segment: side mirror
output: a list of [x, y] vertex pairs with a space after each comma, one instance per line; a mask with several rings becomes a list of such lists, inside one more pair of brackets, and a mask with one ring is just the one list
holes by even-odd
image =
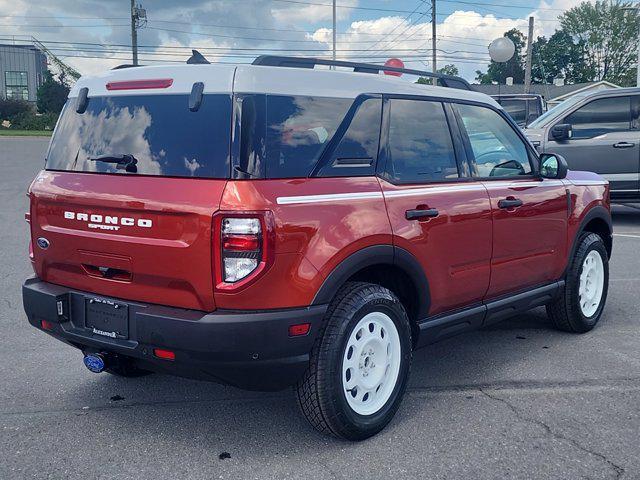
[[556, 179], [564, 179], [567, 175], [568, 169], [568, 165], [565, 159], [561, 155], [555, 154], [542, 154], [540, 157], [540, 173], [543, 178]]
[[572, 136], [572, 126], [569, 124], [556, 124], [551, 129], [551, 136], [554, 140], [559, 141], [569, 140]]

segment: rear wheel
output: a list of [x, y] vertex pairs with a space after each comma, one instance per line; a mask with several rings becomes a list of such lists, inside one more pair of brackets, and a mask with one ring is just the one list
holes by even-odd
[[298, 402], [305, 417], [320, 432], [352, 440], [361, 440], [376, 434], [386, 426], [393, 417], [398, 408], [405, 390], [411, 362], [411, 329], [405, 310], [397, 297], [389, 290], [378, 285], [360, 282], [346, 284], [336, 297], [328, 309], [324, 331], [320, 335], [312, 352], [310, 365], [302, 380], [296, 385]]
[[608, 291], [608, 285], [609, 271], [607, 250], [601, 237], [594, 233], [585, 232], [579, 239], [577, 247], [568, 270], [563, 295], [547, 306], [547, 313], [557, 327], [564, 331], [581, 333], [586, 332], [594, 328], [601, 316], [605, 304]]

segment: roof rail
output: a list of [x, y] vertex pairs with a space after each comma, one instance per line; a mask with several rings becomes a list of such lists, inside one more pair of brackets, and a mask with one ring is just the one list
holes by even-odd
[[122, 64], [112, 68], [112, 70], [115, 70], [129, 68], [134, 68], [144, 66], [142, 65], [126, 64]]
[[251, 65], [281, 67], [304, 68], [312, 69], [317, 65], [338, 66], [340, 67], [353, 68], [353, 72], [368, 73], [378, 74], [382, 71], [386, 71], [402, 73], [432, 78], [436, 78], [438, 85], [446, 87], [468, 90], [472, 90], [470, 84], [464, 79], [460, 77], [418, 70], [365, 63], [304, 57], [291, 57], [283, 56], [263, 55], [256, 58]]

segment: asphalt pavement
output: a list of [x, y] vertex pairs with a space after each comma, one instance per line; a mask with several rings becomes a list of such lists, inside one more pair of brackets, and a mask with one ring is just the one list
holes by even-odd
[[616, 206], [614, 215], [615, 233], [608, 304], [598, 327], [588, 334], [575, 335], [554, 331], [541, 308], [484, 330], [449, 339], [415, 353], [408, 394], [393, 422], [380, 435], [360, 443], [348, 443], [316, 434], [300, 416], [292, 392], [248, 393], [229, 387], [159, 375], [133, 379], [93, 374], [83, 367], [81, 353], [30, 327], [22, 310], [20, 285], [31, 273], [27, 252], [28, 228], [23, 216], [29, 205], [25, 193], [32, 178], [42, 166], [48, 138], [0, 138], [0, 345], [0, 479], [43, 478], [99, 478], [280, 479], [483, 478], [640, 479], [640, 210]]

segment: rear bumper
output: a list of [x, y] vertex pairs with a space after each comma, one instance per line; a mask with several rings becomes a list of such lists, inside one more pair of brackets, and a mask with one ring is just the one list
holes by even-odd
[[[326, 309], [325, 305], [275, 311], [218, 311], [211, 313], [117, 300], [119, 304], [128, 304], [129, 339], [115, 339], [96, 334], [85, 326], [85, 300], [100, 296], [44, 282], [37, 278], [30, 278], [22, 287], [24, 308], [31, 325], [81, 350], [130, 357], [139, 368], [186, 377], [214, 381], [252, 390], [277, 390], [293, 384], [300, 378], [308, 365], [309, 355]], [[311, 323], [311, 328], [307, 336], [289, 337], [288, 326], [301, 323]], [[155, 347], [175, 351], [175, 360], [171, 361], [156, 358], [153, 353]], [[42, 319], [50, 322], [53, 328], [49, 330], [42, 329]], [[62, 315], [57, 313], [61, 301]]]

